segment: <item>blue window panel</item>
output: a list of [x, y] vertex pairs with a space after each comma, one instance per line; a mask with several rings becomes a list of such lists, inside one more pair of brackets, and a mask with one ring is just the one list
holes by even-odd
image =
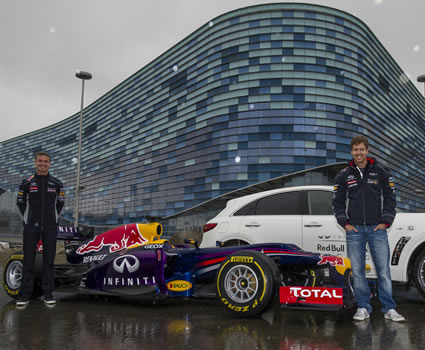
[[294, 36], [294, 40], [305, 40], [305, 34], [301, 33], [295, 33]]
[[271, 41], [271, 47], [274, 48], [281, 48], [282, 46], [282, 41]]
[[255, 27], [259, 27], [260, 25], [260, 20], [253, 20], [255, 21], [250, 21], [249, 23], [249, 27], [251, 28]]
[[344, 25], [344, 19], [339, 17], [335, 17], [335, 22], [340, 25]]
[[249, 88], [248, 90], [248, 94], [251, 96], [253, 96], [258, 95], [259, 91], [259, 88]]
[[282, 15], [284, 16], [282, 17], [294, 17], [294, 11], [283, 11]]
[[254, 44], [250, 44], [249, 47], [250, 50], [258, 50], [260, 47], [260, 43], [252, 43]]
[[350, 35], [351, 35], [351, 29], [347, 27], [344, 27], [344, 33]]
[[305, 29], [304, 29], [306, 33], [315, 34], [316, 32], [316, 28], [314, 27], [309, 26], [305, 26]]
[[248, 73], [249, 71], [249, 67], [245, 66], [247, 67], [240, 67], [239, 70], [239, 74], [241, 74]]
[[271, 65], [269, 64], [263, 64], [261, 65], [260, 66], [260, 71], [270, 71], [271, 69]]
[[249, 61], [249, 65], [258, 65], [259, 63], [259, 57], [252, 57], [254, 58], [250, 58]]
[[271, 20], [271, 24], [274, 25], [281, 25], [282, 23], [282, 19], [280, 18], [274, 18]]
[[282, 55], [287, 56], [293, 56], [294, 52], [295, 51], [291, 48], [283, 48], [282, 51]]
[[335, 52], [336, 50], [336, 49], [335, 45], [331, 44], [327, 44], [326, 46], [326, 50], [331, 52]]
[[336, 54], [336, 56], [335, 54], [336, 60], [343, 61], [344, 61], [344, 56], [340, 54]]
[[336, 36], [336, 32], [334, 30], [326, 29], [326, 35], [330, 37], [334, 37]]
[[294, 92], [297, 93], [305, 93], [305, 87], [303, 86], [295, 86], [293, 89]]
[[294, 101], [298, 101], [297, 102], [301, 101], [305, 101], [305, 95], [301, 94], [295, 94], [294, 97]]
[[270, 94], [270, 87], [261, 87], [259, 90], [259, 94]]
[[312, 12], [305, 12], [304, 15], [305, 18], [314, 19], [316, 18], [316, 13]]
[[344, 49], [344, 54], [347, 56], [352, 56], [352, 51], [348, 49]]
[[283, 25], [282, 27], [282, 31], [285, 33], [290, 33], [294, 32], [294, 26], [290, 25]]
[[316, 57], [316, 64], [322, 65], [326, 65], [326, 59], [321, 57]]
[[247, 104], [248, 102], [248, 96], [240, 96], [242, 97], [238, 97], [238, 104]]
[[233, 17], [235, 18], [231, 18], [229, 22], [230, 22], [230, 25], [234, 25], [239, 23], [239, 17]]

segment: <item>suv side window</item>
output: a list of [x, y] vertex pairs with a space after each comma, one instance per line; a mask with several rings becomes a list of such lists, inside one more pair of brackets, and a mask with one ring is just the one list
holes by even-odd
[[257, 203], [259, 201], [254, 201], [246, 205], [233, 214], [233, 216], [242, 216], [251, 215], [255, 215]]
[[332, 198], [333, 194], [329, 191], [323, 191], [318, 190], [314, 191], [307, 191], [307, 204], [308, 208], [307, 215], [334, 215], [332, 205]]
[[258, 200], [256, 215], [300, 215], [299, 204], [299, 192], [286, 192], [262, 198]]

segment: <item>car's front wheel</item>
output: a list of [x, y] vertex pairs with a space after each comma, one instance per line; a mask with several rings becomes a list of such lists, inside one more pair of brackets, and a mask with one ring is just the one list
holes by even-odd
[[224, 260], [220, 266], [216, 278], [217, 295], [221, 303], [230, 311], [237, 314], [240, 317], [252, 317], [264, 311], [272, 302], [277, 293], [279, 285], [279, 272], [275, 263], [267, 256], [257, 251], [251, 251], [247, 250], [233, 253]]
[[425, 297], [425, 251], [423, 251], [416, 259], [414, 264], [413, 273], [413, 279], [416, 287], [420, 294], [424, 297]]
[[[18, 297], [20, 287], [22, 282], [23, 270], [23, 251], [18, 251], [11, 254], [5, 264], [3, 272], [3, 286], [6, 293], [11, 297], [15, 299]], [[38, 297], [42, 295], [41, 284], [39, 278], [36, 278], [34, 285], [33, 296]]]

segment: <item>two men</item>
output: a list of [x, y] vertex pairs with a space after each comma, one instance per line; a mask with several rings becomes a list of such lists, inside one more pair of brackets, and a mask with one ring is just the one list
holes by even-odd
[[49, 174], [49, 170], [51, 162], [50, 155], [42, 151], [35, 154], [35, 173], [23, 181], [19, 187], [17, 202], [18, 207], [23, 217], [24, 225], [23, 244], [24, 252], [22, 281], [17, 302], [17, 306], [24, 307], [28, 305], [34, 288], [34, 268], [37, 245], [41, 237], [43, 247], [43, 263], [42, 286], [45, 304], [49, 306], [55, 305], [56, 302], [52, 294], [54, 287], [54, 261], [56, 253], [57, 228], [58, 216], [64, 205], [64, 195], [62, 182]]
[[404, 321], [404, 317], [397, 313], [395, 303], [392, 297], [392, 285], [390, 273], [390, 252], [386, 228], [391, 226], [396, 214], [395, 210], [396, 202], [394, 191], [394, 183], [389, 170], [380, 165], [374, 158], [368, 157], [368, 141], [366, 137], [358, 136], [351, 141], [351, 153], [353, 157], [346, 168], [338, 173], [334, 190], [333, 205], [334, 211], [337, 221], [346, 231], [346, 236], [348, 255], [351, 261], [355, 296], [358, 305], [358, 309], [352, 319], [359, 321], [367, 319], [372, 311], [370, 303], [370, 290], [365, 275], [365, 263], [366, 243], [368, 243], [378, 277], [378, 293], [385, 319], [396, 321]]

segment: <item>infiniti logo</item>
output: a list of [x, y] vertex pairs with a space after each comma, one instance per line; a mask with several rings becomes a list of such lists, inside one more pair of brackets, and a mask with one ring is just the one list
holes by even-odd
[[137, 271], [140, 265], [139, 261], [135, 256], [131, 255], [124, 255], [114, 260], [113, 265], [114, 270], [119, 273], [124, 273], [124, 267], [126, 267], [127, 271], [130, 273]]

